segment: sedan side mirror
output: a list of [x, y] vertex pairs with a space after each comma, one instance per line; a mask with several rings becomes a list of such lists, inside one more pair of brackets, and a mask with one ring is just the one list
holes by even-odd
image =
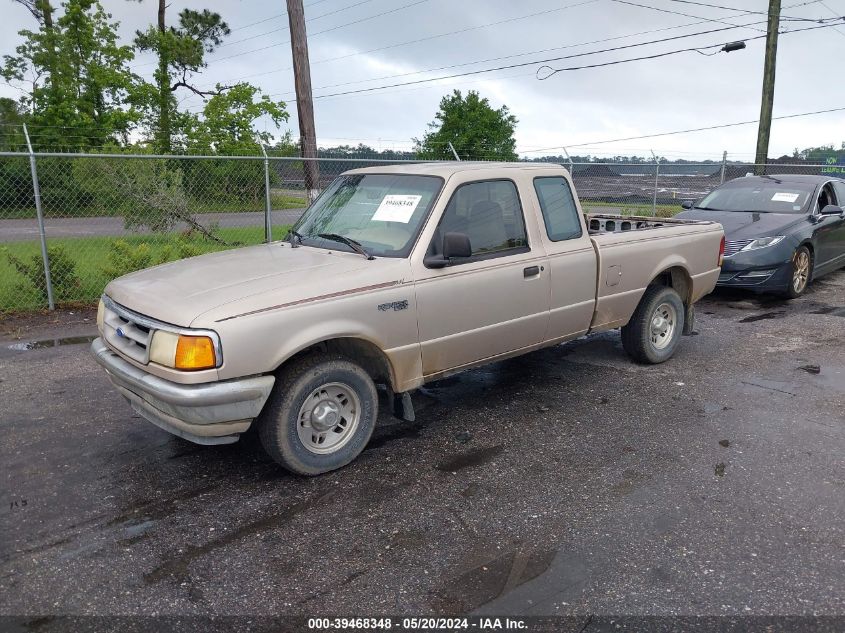
[[840, 215], [845, 213], [844, 209], [835, 205], [827, 205], [821, 209], [820, 212], [821, 215]]
[[452, 265], [452, 258], [467, 258], [472, 256], [472, 250], [469, 238], [466, 234], [454, 232], [444, 234], [442, 246], [442, 254], [427, 256], [424, 260], [424, 265], [429, 268], [442, 268]]
[[693, 207], [694, 201], [690, 200], [686, 200], [682, 201], [681, 206], [684, 209], [690, 209]]

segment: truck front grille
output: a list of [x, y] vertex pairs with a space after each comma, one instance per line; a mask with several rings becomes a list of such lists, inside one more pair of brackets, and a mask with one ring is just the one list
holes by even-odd
[[737, 241], [725, 241], [725, 249], [724, 256], [729, 257], [734, 255], [740, 251], [743, 248], [752, 242], [754, 240], [741, 240]]
[[149, 363], [149, 346], [152, 333], [150, 328], [138, 322], [132, 313], [111, 301], [104, 305], [103, 328], [103, 336], [108, 344], [121, 353], [135, 361], [144, 364]]

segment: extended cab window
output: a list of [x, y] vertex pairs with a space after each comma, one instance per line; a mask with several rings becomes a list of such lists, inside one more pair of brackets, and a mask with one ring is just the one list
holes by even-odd
[[562, 177], [540, 177], [534, 179], [534, 186], [540, 205], [542, 214], [549, 239], [553, 241], [561, 241], [581, 237], [582, 231], [580, 217], [568, 181]]
[[515, 183], [509, 180], [492, 180], [465, 184], [456, 189], [444, 213], [435, 236], [432, 250], [436, 253], [440, 251], [443, 235], [450, 232], [465, 233], [469, 238], [473, 257], [507, 253], [516, 249], [526, 250], [528, 245], [524, 219]]

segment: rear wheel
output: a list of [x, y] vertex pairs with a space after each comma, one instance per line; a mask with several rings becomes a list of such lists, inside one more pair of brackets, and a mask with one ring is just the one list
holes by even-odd
[[378, 399], [375, 385], [370, 377], [360, 366], [342, 357], [316, 354], [293, 362], [282, 370], [267, 405], [258, 421], [261, 443], [271, 458], [292, 472], [304, 475], [316, 475], [345, 466], [357, 457], [368, 443], [374, 429], [378, 410]]
[[684, 305], [678, 293], [673, 288], [662, 286], [649, 286], [628, 324], [620, 328], [623, 347], [630, 357], [638, 362], [653, 364], [661, 363], [671, 358], [680, 339], [684, 325]]
[[809, 250], [806, 246], [802, 246], [797, 249], [793, 255], [790, 270], [790, 275], [789, 284], [784, 292], [785, 297], [792, 299], [798, 297], [803, 294], [812, 276], [813, 261], [812, 256]]

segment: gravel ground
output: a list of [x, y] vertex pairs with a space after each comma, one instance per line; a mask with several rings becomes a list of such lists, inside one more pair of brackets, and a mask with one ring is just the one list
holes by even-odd
[[[82, 344], [94, 331], [91, 313], [5, 321], [0, 328], [0, 410], [2, 481], [0, 564], [0, 614], [28, 616], [55, 614], [172, 614], [329, 615], [420, 614], [845, 615], [845, 270], [816, 282], [805, 297], [792, 302], [719, 292], [698, 304], [697, 336], [685, 337], [674, 359], [660, 366], [637, 366], [625, 358], [617, 333], [599, 334], [432, 384], [414, 394], [418, 422], [402, 423], [385, 414], [367, 451], [350, 467], [315, 479], [295, 478], [268, 462], [252, 437], [232, 446], [201, 447], [174, 438], [134, 415]], [[66, 335], [82, 339], [27, 349], [17, 339], [54, 341]]]

